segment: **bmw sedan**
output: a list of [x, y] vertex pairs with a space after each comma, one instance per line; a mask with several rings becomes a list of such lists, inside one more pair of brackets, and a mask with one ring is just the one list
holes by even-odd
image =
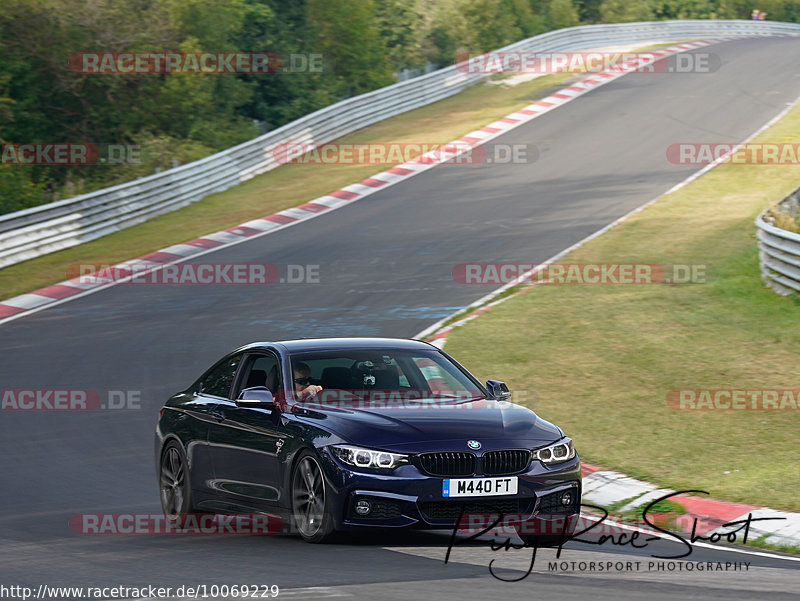
[[161, 409], [156, 431], [156, 465], [163, 511], [168, 515], [199, 513], [266, 513], [280, 516], [287, 528], [309, 542], [322, 542], [341, 532], [374, 528], [464, 529], [494, 524], [511, 525], [525, 541], [545, 545], [573, 532], [581, 496], [580, 462], [571, 440], [559, 427], [540, 418], [532, 410], [510, 402], [511, 395], [503, 381], [490, 380], [484, 385], [443, 351], [423, 341], [369, 338], [337, 338], [252, 343], [221, 358], [185, 390], [172, 396]]

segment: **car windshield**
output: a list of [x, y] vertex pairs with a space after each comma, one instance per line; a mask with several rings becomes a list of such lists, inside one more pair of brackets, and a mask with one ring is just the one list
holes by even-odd
[[443, 355], [434, 351], [414, 350], [347, 350], [299, 353], [291, 355], [291, 365], [293, 372], [295, 396], [300, 399], [305, 388], [314, 386], [323, 388], [313, 397], [317, 402], [332, 403], [356, 399], [376, 401], [399, 399], [424, 401], [429, 400], [442, 400], [463, 401], [484, 398], [484, 393], [469, 377]]

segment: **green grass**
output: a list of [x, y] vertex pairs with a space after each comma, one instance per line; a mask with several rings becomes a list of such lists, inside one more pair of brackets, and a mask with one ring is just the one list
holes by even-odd
[[[703, 489], [715, 497], [791, 510], [800, 510], [795, 484], [800, 478], [800, 464], [796, 461], [800, 411], [680, 411], [669, 408], [665, 401], [668, 391], [687, 388], [797, 389], [797, 358], [800, 354], [800, 304], [797, 297], [781, 297], [765, 287], [760, 279], [753, 220], [760, 210], [777, 202], [800, 184], [800, 172], [785, 166], [722, 165], [680, 190], [669, 195], [563, 258], [560, 262], [695, 264], [707, 265], [708, 283], [685, 285], [595, 286], [565, 285], [536, 286], [503, 302], [477, 319], [451, 331], [446, 350], [483, 378], [503, 379], [544, 418], [560, 424], [575, 441], [582, 458], [673, 489]], [[785, 118], [759, 137], [759, 141], [800, 143], [800, 107], [795, 107]]]
[[652, 505], [645, 503], [644, 505], [623, 511], [621, 509], [638, 498], [645, 494], [644, 492], [633, 497], [616, 501], [603, 507], [608, 513], [609, 519], [619, 521], [631, 523], [638, 523], [642, 522], [642, 515], [645, 508], [648, 508], [648, 516], [656, 516], [663, 522], [671, 521], [687, 512], [686, 508], [677, 502], [667, 499], [660, 500]]
[[765, 542], [769, 535], [765, 535], [753, 540], [748, 540], [747, 546], [751, 546], [769, 550], [774, 550], [786, 553], [795, 554], [800, 554], [800, 545], [786, 544], [773, 544]]
[[[287, 164], [223, 192], [211, 195], [192, 205], [136, 226], [75, 247], [0, 269], [0, 300], [66, 279], [68, 266], [76, 264], [112, 264], [146, 254], [155, 250], [229, 227], [303, 203], [387, 169], [391, 165], [359, 164], [337, 165]], [[381, 122], [342, 138], [337, 142], [354, 144], [385, 143], [444, 144], [521, 108], [550, 93], [553, 87], [559, 86], [575, 75], [556, 74], [542, 77], [512, 87], [484, 84], [475, 85], [452, 97]]]
[[[662, 522], [668, 523], [672, 523], [674, 519], [687, 512], [686, 508], [674, 501], [668, 499], [659, 501], [648, 508], [648, 515], [651, 519], [656, 518]], [[612, 509], [606, 508], [609, 512], [611, 519], [627, 522], [641, 522], [644, 509], [649, 506], [648, 504], [632, 509], [624, 511], [619, 511], [627, 502]], [[628, 502], [632, 501], [629, 498]]]

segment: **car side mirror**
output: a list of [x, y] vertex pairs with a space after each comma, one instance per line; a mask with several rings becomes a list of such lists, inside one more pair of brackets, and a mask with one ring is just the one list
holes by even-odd
[[237, 406], [243, 407], [267, 409], [272, 410], [276, 408], [276, 404], [273, 394], [267, 387], [260, 386], [247, 388], [240, 391], [239, 395], [236, 401]]
[[511, 394], [507, 386], [504, 382], [496, 380], [487, 380], [486, 385], [488, 391], [490, 395], [494, 400], [503, 401], [511, 398]]

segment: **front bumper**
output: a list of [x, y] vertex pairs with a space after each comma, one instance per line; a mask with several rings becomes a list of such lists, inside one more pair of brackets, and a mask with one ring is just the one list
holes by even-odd
[[[360, 471], [344, 464], [324, 448], [321, 459], [327, 482], [332, 489], [331, 508], [337, 530], [350, 530], [368, 527], [438, 529], [453, 528], [463, 514], [459, 529], [468, 524], [477, 527], [490, 524], [502, 514], [502, 524], [539, 522], [535, 529], [545, 532], [553, 530], [551, 523], [579, 513], [581, 493], [581, 479], [580, 462], [578, 457], [553, 467], [547, 467], [537, 461], [531, 462], [526, 471], [513, 475], [519, 478], [517, 495], [446, 498], [442, 493], [444, 478], [426, 474], [414, 465], [403, 465], [390, 472]], [[362, 500], [368, 501], [371, 508], [367, 515], [358, 515], [355, 504]], [[572, 492], [570, 506], [561, 506], [560, 499], [566, 491]], [[495, 477], [475, 475], [474, 478]]]

